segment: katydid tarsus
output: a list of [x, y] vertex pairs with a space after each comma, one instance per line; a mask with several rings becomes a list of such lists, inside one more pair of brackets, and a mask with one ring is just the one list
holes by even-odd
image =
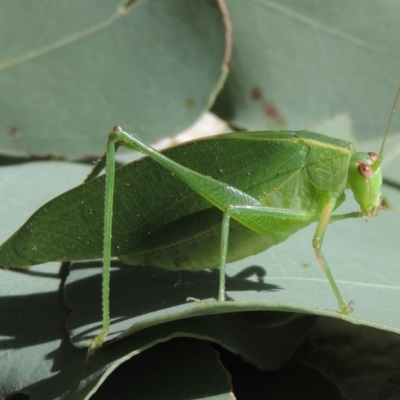
[[[356, 153], [354, 144], [315, 133], [280, 131], [233, 133], [191, 142], [159, 152], [116, 126], [110, 134], [106, 153], [83, 184], [49, 202], [39, 210], [11, 237], [0, 248], [0, 265], [4, 267], [24, 267], [49, 261], [79, 260], [96, 258], [103, 255], [103, 327], [101, 332], [90, 344], [89, 353], [93, 353], [106, 339], [109, 328], [109, 291], [110, 260], [113, 255], [130, 265], [146, 264], [174, 270], [186, 269], [193, 270], [216, 268], [220, 270], [218, 301], [225, 301], [225, 267], [227, 263], [258, 253], [285, 240], [290, 236], [313, 222], [317, 223], [312, 245], [338, 302], [340, 312], [344, 314], [351, 312], [351, 306], [344, 301], [321, 250], [325, 233], [330, 222], [348, 218], [375, 216], [380, 208], [382, 176], [380, 169], [388, 129], [400, 91], [399, 87], [379, 153]], [[146, 157], [115, 170], [115, 150], [121, 145], [142, 152]], [[344, 200], [346, 189], [351, 189], [361, 210], [345, 214], [331, 215]], [[49, 230], [49, 226], [41, 223], [57, 211], [58, 221], [44, 236], [43, 229]], [[128, 199], [120, 200], [122, 192], [129, 192]], [[105, 191], [105, 212], [103, 198], [97, 194]], [[106, 176], [96, 177], [106, 167]], [[54, 242], [63, 237], [62, 243]], [[67, 207], [63, 218], [63, 208]]]

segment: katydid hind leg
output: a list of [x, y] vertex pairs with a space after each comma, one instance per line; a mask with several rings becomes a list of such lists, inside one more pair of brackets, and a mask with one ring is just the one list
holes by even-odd
[[[135, 138], [116, 127], [110, 134], [109, 137], [106, 156], [102, 158], [100, 164], [106, 164], [106, 182], [105, 205], [104, 234], [103, 277], [102, 310], [102, 329], [100, 334], [94, 338], [90, 344], [88, 352], [89, 355], [93, 354], [101, 345], [107, 337], [109, 330], [109, 296], [110, 274], [111, 245], [113, 210], [114, 183], [115, 165], [115, 153], [118, 146], [122, 144], [126, 147], [140, 151], [155, 159], [169, 169], [172, 167], [173, 172], [181, 172], [175, 168], [184, 168], [176, 165], [172, 160], [169, 160], [153, 149], [140, 142]], [[305, 221], [309, 221], [311, 217], [309, 213], [299, 210], [281, 210], [273, 208], [264, 207], [251, 197], [246, 194], [236, 190], [239, 197], [251, 205], [228, 205], [224, 213], [222, 228], [221, 243], [220, 266], [220, 276], [218, 300], [223, 301], [225, 298], [225, 271], [228, 247], [229, 243], [229, 224], [232, 214], [240, 222], [240, 218], [237, 218], [238, 213], [245, 217], [248, 227], [256, 232], [263, 234], [268, 234], [268, 231], [264, 231], [264, 224], [260, 222], [260, 212], [265, 218], [266, 216], [292, 219]], [[210, 178], [204, 176], [203, 180], [210, 181]], [[189, 171], [193, 173], [195, 178], [199, 175], [193, 171]], [[100, 171], [100, 167], [96, 169], [96, 176]], [[224, 184], [217, 182], [218, 186]], [[226, 185], [220, 187], [225, 189]], [[95, 175], [90, 175], [91, 179]], [[188, 178], [186, 175], [184, 181]], [[253, 226], [251, 221], [253, 217]]]
[[105, 159], [106, 169], [105, 200], [104, 227], [103, 263], [102, 276], [102, 329], [99, 335], [94, 338], [89, 345], [88, 352], [88, 357], [94, 354], [94, 353], [102, 344], [106, 340], [109, 330], [109, 323], [110, 319], [109, 312], [109, 300], [110, 278], [111, 249], [112, 239], [112, 229], [114, 190], [115, 172], [115, 154], [118, 144], [112, 134], [110, 134], [107, 146], [107, 150]]
[[228, 211], [225, 211], [223, 215], [222, 227], [221, 238], [221, 248], [219, 274], [220, 272], [219, 282], [218, 301], [225, 301], [225, 269], [226, 265], [227, 255], [229, 240], [229, 234], [230, 216]]

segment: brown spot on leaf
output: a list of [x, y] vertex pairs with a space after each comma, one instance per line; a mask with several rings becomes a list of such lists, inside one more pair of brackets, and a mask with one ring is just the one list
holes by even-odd
[[13, 126], [9, 129], [8, 136], [11, 137], [17, 137], [18, 135], [18, 128], [14, 126]]
[[194, 107], [195, 103], [194, 99], [192, 98], [187, 98], [185, 104], [186, 108], [190, 109]]
[[256, 101], [257, 101], [263, 98], [261, 90], [259, 87], [256, 86], [252, 88], [251, 93], [251, 98]]
[[275, 104], [265, 101], [264, 104], [264, 112], [267, 117], [270, 121], [272, 123], [278, 127], [283, 127], [285, 124], [285, 120], [284, 118]]

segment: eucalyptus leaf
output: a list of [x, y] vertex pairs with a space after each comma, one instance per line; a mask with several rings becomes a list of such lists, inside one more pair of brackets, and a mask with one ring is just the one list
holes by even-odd
[[[142, 397], [228, 399], [241, 396], [233, 374], [233, 390], [223, 369], [205, 340], [218, 344], [262, 369], [280, 369], [267, 377], [277, 384], [265, 386], [265, 378], [247, 397], [255, 393], [273, 398], [312, 397], [317, 388], [327, 398], [343, 398], [325, 377], [294, 362], [287, 364], [312, 329], [315, 319], [322, 315], [327, 330], [310, 337], [311, 353], [326, 356], [337, 351], [349, 368], [348, 354], [355, 359], [358, 371], [372, 373], [370, 381], [379, 384], [384, 381], [373, 376], [376, 358], [365, 364], [363, 357], [378, 349], [387, 361], [400, 332], [400, 317], [396, 306], [400, 294], [399, 251], [400, 214], [382, 210], [376, 218], [339, 221], [329, 226], [322, 248], [345, 300], [354, 302], [352, 315], [341, 315], [331, 289], [317, 262], [311, 245], [315, 224], [298, 232], [282, 244], [227, 266], [227, 302], [218, 304], [218, 271], [179, 272], [166, 271], [145, 265], [138, 267], [114, 263], [111, 278], [111, 339], [86, 363], [86, 345], [101, 329], [101, 261], [75, 262], [70, 271], [58, 263], [36, 266], [26, 272], [0, 269], [0, 398], [23, 392], [33, 399], [133, 398]], [[3, 6], [0, 42], [1, 129], [0, 146], [8, 155], [18, 153], [88, 155], [104, 153], [107, 131], [117, 122], [146, 141], [177, 132], [193, 122], [213, 101], [225, 79], [229, 57], [229, 21], [222, 1], [147, 0], [108, 4], [51, 1], [35, 6], [18, 1]], [[296, 130], [310, 127], [333, 136], [338, 134], [368, 151], [378, 152], [398, 79], [399, 33], [395, 1], [373, 0], [367, 4], [341, 0], [331, 4], [320, 1], [226, 0], [233, 21], [234, 43], [232, 73], [214, 109], [234, 124], [254, 129], [291, 127]], [[0, 168], [0, 244], [13, 234], [33, 212], [55, 196], [81, 183], [91, 168], [58, 161]], [[77, 248], [73, 258], [80, 260], [79, 237], [86, 229], [84, 218], [68, 232], [52, 237], [48, 230], [72, 220], [77, 214], [73, 211], [43, 219], [43, 230], [37, 231], [38, 237], [48, 237], [54, 253], [71, 243]], [[391, 135], [384, 156], [384, 174], [390, 181], [398, 182], [398, 135]], [[92, 192], [96, 202], [94, 237], [98, 244], [91, 257], [102, 257], [103, 190]], [[120, 192], [137, 181], [155, 190], [168, 179], [150, 180], [157, 167], [139, 177], [128, 175]], [[26, 261], [42, 262], [40, 257], [21, 257], [13, 238], [0, 256], [27, 266]], [[344, 334], [333, 326], [342, 321], [355, 336], [341, 348], [323, 345], [341, 343]], [[387, 204], [398, 210], [398, 186], [392, 185]], [[355, 211], [360, 208], [349, 198], [337, 212]], [[208, 168], [208, 151], [196, 158]], [[132, 214], [136, 210], [125, 196], [118, 196], [121, 202], [127, 201]], [[144, 196], [140, 204], [152, 204], [152, 196]], [[390, 132], [399, 131], [399, 121], [395, 119]], [[397, 377], [386, 373], [385, 386]], [[25, 255], [37, 252], [31, 242]], [[372, 347], [363, 339], [369, 336], [376, 342]], [[211, 171], [206, 175], [223, 174], [220, 169]], [[176, 193], [187, 190], [184, 185], [176, 187]], [[128, 220], [115, 218], [120, 227]], [[377, 335], [370, 335], [373, 326], [379, 330]], [[358, 351], [347, 352], [347, 343]]]
[[44, 0], [37, 4], [18, 0], [1, 4], [0, 22], [0, 150], [6, 153], [79, 156], [103, 153], [106, 141], [106, 133], [118, 123], [135, 132], [148, 142], [179, 132], [193, 123], [212, 103], [226, 77], [229, 48], [229, 33], [226, 29], [224, 16], [216, 0], [206, 0], [199, 2], [195, 0], [143, 0], [126, 3], [115, 0], [105, 2], [76, 0], [66, 3], [61, 0]]
[[[295, 0], [227, 0], [227, 5], [232, 19], [234, 44], [230, 75], [214, 107], [215, 112], [235, 125], [250, 130], [279, 129], [310, 129], [315, 123], [332, 117], [339, 113], [346, 113], [350, 116], [355, 134], [359, 139], [380, 137], [386, 124], [392, 101], [399, 79], [400, 20], [397, 12], [398, 4], [396, 0], [373, 0], [366, 2], [351, 0], [324, 1], [316, 0], [299, 1]], [[399, 131], [400, 120], [393, 121], [392, 131]]]

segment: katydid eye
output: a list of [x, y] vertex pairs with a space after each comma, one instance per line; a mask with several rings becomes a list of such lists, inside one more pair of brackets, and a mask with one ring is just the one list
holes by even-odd
[[378, 155], [374, 152], [369, 152], [368, 154], [370, 158], [374, 161], [376, 161], [378, 159]]
[[371, 168], [368, 164], [362, 163], [361, 162], [358, 166], [358, 169], [361, 175], [365, 178], [370, 178], [372, 174], [372, 172]]

